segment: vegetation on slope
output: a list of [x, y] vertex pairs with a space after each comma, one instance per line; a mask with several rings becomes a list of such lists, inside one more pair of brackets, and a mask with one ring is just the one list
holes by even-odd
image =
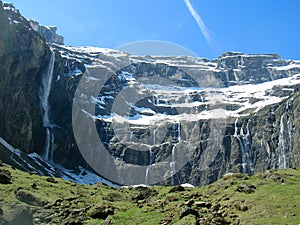
[[242, 174], [228, 174], [222, 179], [206, 187], [184, 188], [180, 186], [168, 187], [157, 186], [151, 187], [138, 187], [116, 188], [107, 186], [101, 183], [93, 185], [83, 185], [69, 182], [61, 179], [47, 177], [26, 173], [2, 164], [0, 168], [0, 224], [7, 224], [131, 224], [233, 224], [300, 224], [300, 169], [291, 169], [268, 171], [250, 177]]

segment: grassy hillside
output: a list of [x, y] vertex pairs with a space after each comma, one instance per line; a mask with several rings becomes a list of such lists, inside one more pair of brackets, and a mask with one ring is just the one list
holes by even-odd
[[35, 174], [30, 174], [2, 165], [0, 169], [0, 224], [114, 224], [234, 224], [300, 224], [300, 169], [290, 169], [274, 171], [269, 171], [250, 177], [240, 174], [229, 174], [222, 179], [206, 187], [184, 188], [178, 186], [172, 187], [149, 187], [113, 188], [100, 183], [92, 186], [73, 183], [59, 179], [39, 176]]

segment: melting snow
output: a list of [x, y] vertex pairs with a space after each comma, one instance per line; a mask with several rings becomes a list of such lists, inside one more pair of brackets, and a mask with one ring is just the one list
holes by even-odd
[[75, 174], [74, 171], [65, 169], [65, 168], [57, 166], [61, 171], [63, 173], [62, 177], [63, 179], [78, 183], [83, 184], [90, 184], [90, 185], [101, 182], [102, 183], [104, 183], [110, 186], [119, 187], [121, 187], [105, 179], [100, 177], [94, 173], [88, 170], [87, 170], [80, 166], [77, 168], [81, 171], [80, 172], [79, 174]]
[[[29, 168], [34, 171], [36, 171], [40, 174], [45, 174], [39, 169], [39, 167], [46, 171], [49, 176], [55, 177], [58, 173], [60, 177], [66, 180], [83, 184], [94, 184], [100, 182], [104, 183], [111, 186], [121, 187], [107, 180], [88, 170], [87, 170], [80, 166], [78, 168], [79, 172], [75, 173], [74, 171], [65, 169], [65, 168], [57, 164], [47, 162], [36, 153], [26, 154], [20, 150], [15, 148], [11, 145], [5, 140], [0, 136], [0, 143], [7, 149], [12, 152], [11, 159], [22, 168], [20, 161], [24, 163]], [[30, 158], [33, 160], [32, 165], [28, 160]], [[19, 160], [15, 159], [17, 156]], [[30, 157], [28, 158], [26, 161], [26, 157]]]
[[0, 143], [4, 146], [10, 151], [19, 156], [21, 155], [20, 152], [20, 150], [18, 149], [16, 149], [2, 138], [1, 136], [0, 138]]
[[280, 71], [284, 70], [288, 70], [296, 68], [300, 68], [300, 64], [299, 64], [294, 63], [290, 64], [286, 66], [276, 67], [271, 67], [274, 68], [276, 70], [280, 70]]
[[[184, 107], [189, 108], [207, 105], [206, 109], [198, 112], [190, 113], [183, 108], [182, 112], [178, 115], [169, 115], [165, 113], [158, 113], [151, 109], [142, 107], [134, 107], [138, 114], [130, 117], [123, 117], [113, 113], [110, 115], [100, 116], [102, 115], [93, 116], [94, 119], [102, 120], [107, 122], [122, 123], [126, 122], [137, 125], [151, 125], [164, 123], [167, 121], [171, 122], [182, 121], [195, 121], [209, 119], [213, 118], [216, 119], [231, 117], [237, 117], [248, 114], [242, 114], [250, 109], [254, 112], [256, 112], [268, 105], [279, 103], [288, 97], [280, 97], [272, 95], [272, 89], [277, 86], [292, 86], [300, 83], [300, 74], [297, 74], [290, 77], [258, 84], [252, 84], [232, 86], [224, 88], [220, 88], [216, 89], [212, 88], [206, 89], [186, 88], [176, 87], [167, 87], [156, 85], [143, 85], [145, 89], [151, 90], [151, 94], [159, 99], [156, 106], [161, 107], [171, 107], [179, 109], [179, 108]], [[188, 99], [190, 93], [197, 93], [205, 98], [201, 101], [187, 102], [178, 102], [178, 98], [186, 95]], [[223, 104], [235, 106], [231, 109], [225, 109]], [[293, 90], [293, 88], [285, 88], [283, 89]], [[211, 106], [216, 106], [211, 109], [209, 107]], [[253, 99], [257, 102], [252, 103]], [[168, 102], [172, 102], [171, 106]]]

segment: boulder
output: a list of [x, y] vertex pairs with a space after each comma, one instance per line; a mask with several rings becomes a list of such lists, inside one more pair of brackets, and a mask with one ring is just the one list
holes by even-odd
[[208, 208], [208, 209], [212, 207], [212, 203], [208, 202], [200, 201], [198, 201], [194, 203], [195, 207], [200, 208]]
[[151, 197], [154, 196], [155, 196], [159, 193], [155, 190], [153, 190], [147, 187], [143, 187], [142, 186], [134, 188], [140, 192], [135, 196], [134, 195], [133, 200], [138, 201], [142, 200], [146, 200]]
[[195, 210], [189, 207], [185, 207], [181, 209], [180, 212], [179, 217], [180, 215], [180, 219], [184, 218], [184, 217], [189, 215], [193, 215], [197, 218], [199, 217], [199, 213]]
[[5, 169], [0, 169], [0, 184], [11, 184], [12, 182], [12, 177], [10, 171], [9, 171]]
[[250, 184], [247, 184], [246, 183], [238, 185], [236, 191], [239, 192], [248, 193], [246, 194], [253, 193], [255, 191], [256, 187], [254, 185]]
[[169, 190], [169, 193], [177, 192], [181, 192], [185, 190], [185, 188], [184, 187], [180, 185], [177, 185], [173, 187]]
[[52, 183], [58, 183], [57, 179], [56, 181], [55, 178], [51, 177], [47, 178], [46, 177], [46, 181]]
[[36, 206], [44, 206], [46, 202], [43, 201], [35, 195], [29, 191], [23, 189], [19, 189], [16, 193], [15, 195], [18, 200], [26, 204]]
[[102, 206], [104, 205], [98, 206], [97, 205], [93, 207], [89, 210], [88, 214], [89, 214], [91, 218], [95, 219], [99, 219], [106, 220], [109, 215], [114, 215], [114, 210], [115, 210], [113, 206]]

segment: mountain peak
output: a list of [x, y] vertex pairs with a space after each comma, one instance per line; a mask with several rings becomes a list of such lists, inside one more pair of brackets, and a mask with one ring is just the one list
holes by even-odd
[[46, 42], [50, 43], [54, 43], [59, 45], [63, 45], [64, 43], [64, 37], [56, 33], [57, 31], [57, 27], [53, 26], [44, 26], [39, 24], [39, 22], [33, 20], [29, 20], [31, 26], [33, 30], [37, 31], [46, 41]]

